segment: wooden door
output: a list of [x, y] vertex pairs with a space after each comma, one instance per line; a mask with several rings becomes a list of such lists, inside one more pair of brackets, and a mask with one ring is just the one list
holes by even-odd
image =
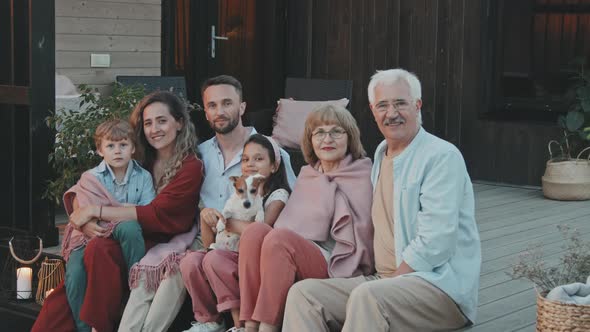
[[[243, 96], [247, 104], [247, 113], [264, 108], [273, 107], [284, 89], [284, 51], [285, 13], [284, 0], [205, 0], [201, 1], [179, 0], [168, 0], [163, 2], [163, 73], [167, 75], [184, 75], [187, 81], [189, 99], [201, 103], [200, 86], [207, 78], [222, 74], [235, 76], [243, 85]], [[197, 120], [197, 125], [203, 139], [212, 135], [207, 125]]]

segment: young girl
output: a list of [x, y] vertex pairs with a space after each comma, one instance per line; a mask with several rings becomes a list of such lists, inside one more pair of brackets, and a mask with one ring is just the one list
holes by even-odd
[[[209, 252], [199, 251], [190, 253], [181, 260], [180, 267], [184, 283], [192, 299], [195, 321], [188, 332], [209, 332], [226, 331], [219, 312], [230, 310], [233, 318], [236, 331], [240, 331], [239, 311], [238, 252], [224, 250], [214, 250]], [[246, 175], [261, 174], [267, 178], [263, 186], [263, 200], [265, 215], [264, 222], [272, 227], [285, 204], [290, 193], [284, 165], [281, 161], [279, 146], [271, 139], [259, 134], [253, 134], [244, 146], [241, 165], [242, 173]], [[201, 228], [203, 245], [206, 249], [214, 240], [213, 225], [209, 225], [202, 221]], [[227, 221], [227, 230], [240, 234], [250, 222], [232, 219]]]

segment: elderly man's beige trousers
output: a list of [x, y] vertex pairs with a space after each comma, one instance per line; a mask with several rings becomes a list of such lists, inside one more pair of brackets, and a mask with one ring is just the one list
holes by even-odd
[[289, 292], [283, 326], [283, 332], [322, 331], [369, 331], [373, 332], [384, 331], [442, 331], [460, 328], [468, 322], [453, 300], [438, 288], [418, 277], [379, 278], [375, 276], [361, 276], [356, 278], [344, 279], [306, 280], [296, 283]]

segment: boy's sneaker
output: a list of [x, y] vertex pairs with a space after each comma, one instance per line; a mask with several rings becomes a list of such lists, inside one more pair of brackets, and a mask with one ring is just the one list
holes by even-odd
[[224, 323], [210, 322], [203, 323], [195, 321], [191, 322], [192, 327], [189, 329], [182, 332], [223, 332], [226, 330], [225, 325]]

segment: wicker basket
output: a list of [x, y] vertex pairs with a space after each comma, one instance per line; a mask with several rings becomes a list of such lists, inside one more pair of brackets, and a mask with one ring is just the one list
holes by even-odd
[[[555, 161], [552, 157], [547, 163], [545, 173], [542, 179], [542, 186], [544, 196], [551, 199], [560, 200], [586, 200], [590, 199], [590, 156], [586, 159], [580, 159], [581, 155], [586, 151], [590, 150], [590, 146], [580, 152], [576, 159], [561, 161]], [[550, 146], [554, 141], [549, 142], [549, 150], [551, 155]]]
[[551, 332], [555, 331], [566, 332], [575, 332], [590, 331], [590, 305], [582, 305], [568, 304], [560, 302], [548, 300], [544, 297], [548, 292], [541, 294], [537, 292], [537, 319], [536, 332]]

